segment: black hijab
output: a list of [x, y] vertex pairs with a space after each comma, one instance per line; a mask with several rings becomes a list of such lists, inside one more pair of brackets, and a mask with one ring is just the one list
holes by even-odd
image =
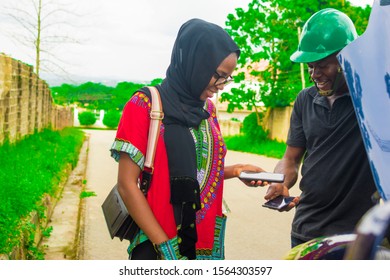
[[170, 176], [171, 190], [171, 201], [175, 214], [175, 220], [178, 228], [178, 232], [180, 253], [190, 259], [196, 259], [195, 244], [197, 240], [196, 227], [196, 211], [200, 209], [200, 190], [197, 175], [195, 143], [190, 132], [189, 128], [197, 129], [202, 120], [208, 118], [209, 114], [204, 108], [204, 101], [200, 101], [200, 96], [208, 85], [213, 74], [224, 59], [233, 52], [239, 53], [238, 47], [229, 35], [220, 26], [198, 19], [191, 19], [182, 25], [178, 33], [171, 56], [171, 62], [166, 73], [166, 77], [160, 86], [158, 86], [163, 104], [164, 116], [163, 122], [165, 127], [164, 138], [167, 152]]

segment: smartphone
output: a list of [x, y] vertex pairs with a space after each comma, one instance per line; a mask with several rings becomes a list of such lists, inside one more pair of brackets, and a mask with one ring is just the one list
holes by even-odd
[[240, 179], [251, 181], [260, 181], [258, 180], [265, 182], [278, 182], [280, 183], [284, 181], [284, 174], [279, 173], [261, 172], [252, 172], [242, 171], [239, 176]]
[[273, 209], [279, 210], [287, 206], [287, 205], [295, 198], [290, 196], [286, 197], [282, 195], [281, 195], [277, 197], [264, 203], [262, 206], [265, 207]]

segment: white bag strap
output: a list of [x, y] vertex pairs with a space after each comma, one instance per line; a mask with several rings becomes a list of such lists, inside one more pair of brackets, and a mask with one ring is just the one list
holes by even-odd
[[144, 166], [151, 169], [150, 173], [153, 174], [154, 168], [154, 161], [155, 153], [159, 135], [161, 123], [164, 116], [160, 95], [156, 87], [148, 87], [151, 93], [151, 100], [152, 106], [150, 114], [150, 118], [151, 118], [148, 137], [148, 142], [147, 146], [146, 157]]

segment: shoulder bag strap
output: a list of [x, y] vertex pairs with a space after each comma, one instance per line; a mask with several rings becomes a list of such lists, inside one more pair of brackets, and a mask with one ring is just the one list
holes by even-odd
[[162, 109], [162, 105], [159, 93], [156, 87], [148, 87], [151, 93], [151, 100], [152, 106], [150, 114], [151, 119], [149, 128], [148, 141], [143, 173], [142, 180], [140, 187], [145, 196], [150, 186], [151, 178], [154, 171], [154, 160], [160, 129], [161, 124], [164, 114]]

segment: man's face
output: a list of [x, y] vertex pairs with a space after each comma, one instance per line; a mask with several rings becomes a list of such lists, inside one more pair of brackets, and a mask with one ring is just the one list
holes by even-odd
[[[332, 90], [335, 82], [336, 78], [341, 70], [340, 66], [335, 53], [321, 60], [314, 62], [308, 63], [308, 68], [310, 77], [314, 82], [320, 91], [328, 91]], [[337, 86], [335, 90], [336, 92], [340, 92], [340, 90], [345, 90], [346, 83], [344, 78], [342, 74], [341, 79]]]

